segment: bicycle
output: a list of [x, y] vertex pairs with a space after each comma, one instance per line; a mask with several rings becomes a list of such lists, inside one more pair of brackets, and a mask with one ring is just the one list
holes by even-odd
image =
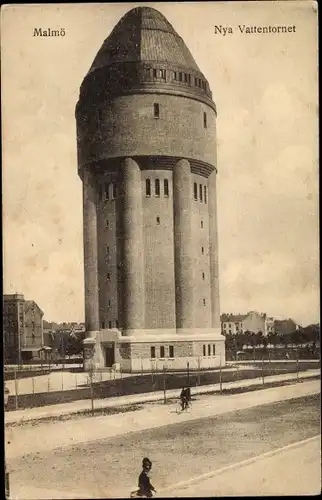
[[177, 402], [176, 407], [176, 413], [179, 414], [185, 412], [190, 413], [192, 409], [192, 405], [191, 401], [187, 401], [185, 405], [184, 409], [182, 409], [182, 405], [181, 400]]

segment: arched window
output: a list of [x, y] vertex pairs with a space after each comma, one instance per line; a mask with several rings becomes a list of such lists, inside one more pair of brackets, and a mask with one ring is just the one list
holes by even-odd
[[197, 183], [194, 183], [194, 199], [197, 200], [198, 198], [197, 187]]
[[147, 197], [151, 196], [151, 182], [149, 178], [147, 178], [146, 181], [146, 196], [149, 196]]
[[113, 199], [115, 199], [117, 195], [117, 188], [116, 183], [113, 183]]
[[207, 203], [207, 188], [208, 187], [204, 186], [204, 202]]
[[204, 127], [205, 128], [207, 128], [207, 115], [204, 111], [203, 115]]
[[201, 203], [203, 200], [203, 187], [200, 183], [199, 188], [199, 196]]
[[159, 179], [155, 179], [155, 194], [158, 198], [160, 195], [160, 181]]
[[168, 179], [164, 179], [164, 195], [165, 197], [169, 197], [169, 186]]

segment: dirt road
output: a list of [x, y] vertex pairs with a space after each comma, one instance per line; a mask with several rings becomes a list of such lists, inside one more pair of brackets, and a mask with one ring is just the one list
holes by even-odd
[[[190, 421], [183, 421], [168, 425], [157, 428], [65, 447], [47, 452], [40, 452], [11, 460], [10, 466], [11, 472], [12, 498], [22, 499], [69, 498], [74, 497], [91, 498], [126, 497], [135, 487], [142, 457], [149, 456], [153, 462], [153, 480], [157, 489], [171, 487], [181, 482], [206, 473], [317, 435], [320, 431], [320, 395], [312, 395], [304, 397], [231, 412], [216, 416], [206, 417]], [[280, 474], [283, 474], [283, 462], [280, 466]]]

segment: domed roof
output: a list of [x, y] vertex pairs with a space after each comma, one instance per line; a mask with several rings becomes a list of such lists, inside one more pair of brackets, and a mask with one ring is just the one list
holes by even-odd
[[131, 62], [148, 62], [155, 61], [168, 63], [188, 68], [200, 72], [189, 50], [182, 39], [176, 32], [172, 26], [160, 12], [150, 7], [139, 7], [131, 10], [124, 15], [104, 42], [96, 57], [89, 71], [89, 73], [101, 68], [109, 66], [114, 63]]

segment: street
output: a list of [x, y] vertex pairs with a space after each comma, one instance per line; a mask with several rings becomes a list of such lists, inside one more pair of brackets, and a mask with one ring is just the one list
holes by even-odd
[[[316, 436], [320, 433], [320, 396], [316, 394], [229, 412], [215, 416], [206, 416], [193, 420], [178, 421], [169, 425], [83, 443], [79, 443], [11, 458], [9, 463], [12, 499], [63, 498], [127, 497], [136, 488], [142, 457], [147, 456], [153, 461], [152, 480], [161, 497], [163, 489], [166, 496], [181, 496], [182, 490], [177, 494], [178, 484], [211, 472]], [[240, 491], [246, 495], [261, 494], [263, 484], [269, 485], [268, 491], [274, 491], [282, 475], [285, 495], [294, 490], [294, 482], [290, 485], [286, 479], [292, 470], [291, 463], [299, 461], [291, 455], [303, 457], [303, 473], [308, 480], [302, 486], [312, 488], [312, 494], [320, 482], [317, 469], [320, 459], [319, 444], [308, 448], [305, 456], [297, 449], [285, 452], [290, 459], [284, 461], [280, 454], [267, 458], [270, 463], [266, 469], [263, 462], [247, 467], [251, 471], [256, 467], [268, 472], [262, 481], [259, 472], [255, 482], [251, 480], [252, 472], [248, 473], [248, 479], [243, 483], [241, 476], [244, 472], [227, 472], [215, 479], [202, 480], [201, 486], [191, 485], [184, 494], [190, 496], [229, 494]], [[223, 479], [227, 473], [230, 480]], [[144, 420], [144, 412], [139, 412]], [[301, 482], [297, 474], [297, 483]]]
[[314, 438], [283, 448], [272, 456], [260, 456], [249, 464], [241, 464], [235, 468], [216, 471], [214, 477], [202, 478], [185, 487], [175, 488], [166, 492], [168, 497], [187, 497], [228, 496], [275, 496], [318, 495], [321, 491], [321, 436]]

